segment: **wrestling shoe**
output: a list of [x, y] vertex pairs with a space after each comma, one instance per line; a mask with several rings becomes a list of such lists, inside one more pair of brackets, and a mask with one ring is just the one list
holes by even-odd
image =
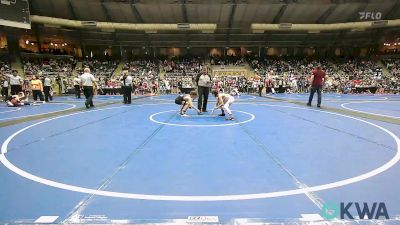
[[233, 116], [229, 116], [225, 119], [228, 120], [234, 120], [234, 117]]
[[223, 113], [221, 114], [217, 115], [219, 116], [225, 116], [225, 114]]

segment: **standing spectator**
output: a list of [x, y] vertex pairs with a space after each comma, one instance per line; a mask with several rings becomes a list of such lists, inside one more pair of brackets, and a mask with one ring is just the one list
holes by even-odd
[[6, 100], [8, 97], [9, 87], [9, 83], [7, 78], [6, 77], [2, 77], [2, 85], [1, 94], [3, 98], [4, 96], [4, 100]]
[[152, 84], [152, 91], [154, 95], [157, 95], [158, 93], [158, 83], [155, 79]]
[[75, 94], [76, 98], [80, 99], [81, 97], [81, 87], [80, 89], [81, 80], [79, 75], [77, 75], [73, 80], [74, 90], [75, 88]]
[[61, 96], [62, 92], [62, 79], [58, 73], [56, 80], [58, 87], [58, 92]]
[[22, 89], [26, 97], [27, 97], [28, 99], [31, 94], [31, 88], [30, 90], [31, 86], [30, 81], [28, 78], [26, 78], [23, 80]]
[[318, 100], [317, 107], [320, 107], [321, 105], [322, 100], [321, 93], [325, 78], [325, 73], [321, 68], [320, 66], [317, 66], [315, 70], [312, 71], [312, 75], [310, 80], [311, 86], [311, 91], [307, 105], [310, 106], [311, 106], [312, 100], [315, 92], [317, 92], [318, 96]]
[[164, 80], [165, 90], [166, 88], [166, 94], [171, 94], [171, 88], [170, 84], [168, 80]]
[[179, 81], [177, 85], [179, 90], [179, 94], [183, 94], [182, 89], [183, 85], [182, 81]]
[[47, 76], [45, 76], [43, 83], [43, 88], [45, 97], [45, 101], [48, 102], [53, 100], [52, 95], [50, 92], [52, 88], [52, 80]]
[[196, 78], [196, 83], [198, 87], [198, 109], [203, 112], [207, 112], [207, 105], [210, 87], [211, 85], [211, 78], [209, 74], [208, 75], [207, 70], [203, 70], [203, 73], [200, 73]]
[[92, 101], [94, 92], [93, 86], [96, 85], [97, 87], [94, 76], [90, 73], [90, 69], [89, 68], [85, 68], [83, 73], [80, 78], [81, 80], [81, 85], [83, 89], [83, 92], [86, 98], [85, 105], [88, 110], [90, 107], [94, 107], [93, 100]]
[[12, 72], [12, 76], [9, 76], [11, 89], [11, 95], [16, 95], [20, 92], [22, 91], [22, 82], [23, 82], [22, 78], [18, 75], [18, 71], [17, 70], [13, 70]]
[[43, 102], [44, 101], [43, 94], [43, 86], [42, 82], [38, 77], [34, 75], [32, 78], [32, 80], [30, 82], [33, 98], [34, 101], [36, 102], [39, 96], [39, 100]]
[[128, 70], [125, 70], [121, 72], [123, 75], [121, 79], [122, 85], [123, 99], [123, 103], [126, 104], [131, 104], [132, 86], [132, 80], [133, 80], [132, 76], [128, 74]]
[[266, 88], [266, 94], [270, 94], [272, 91], [272, 79], [268, 76], [264, 81], [264, 85]]
[[262, 92], [264, 88], [264, 82], [261, 77], [258, 81], [258, 88], [259, 96], [261, 97], [262, 96]]

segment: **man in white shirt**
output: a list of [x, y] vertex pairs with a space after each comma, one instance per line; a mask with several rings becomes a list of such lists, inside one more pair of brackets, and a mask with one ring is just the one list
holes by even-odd
[[166, 94], [171, 94], [171, 87], [169, 82], [166, 78], [164, 81], [165, 88], [166, 90]]
[[48, 102], [49, 100], [52, 101], [53, 99], [51, 94], [50, 93], [50, 92], [52, 88], [52, 81], [46, 74], [45, 77], [43, 81], [43, 88], [45, 97], [45, 101]]
[[18, 75], [18, 71], [17, 70], [13, 70], [11, 76], [9, 76], [11, 89], [11, 95], [16, 95], [20, 92], [22, 91], [22, 82], [23, 82], [22, 78]]
[[80, 86], [81, 80], [79, 75], [77, 75], [73, 80], [74, 90], [75, 88], [75, 94], [76, 98], [80, 98], [79, 99], [81, 98], [80, 93], [81, 95], [81, 90]]
[[122, 76], [120, 79], [121, 83], [122, 83], [123, 101], [124, 104], [131, 104], [131, 103], [132, 83], [133, 79], [128, 73], [128, 70], [126, 69], [122, 71]]
[[84, 72], [80, 77], [81, 81], [81, 87], [83, 88], [83, 92], [86, 98], [85, 104], [86, 108], [94, 107], [93, 100], [92, 102], [94, 91], [94, 90], [93, 86], [96, 85], [95, 79], [93, 75], [90, 73], [90, 69], [85, 67]]

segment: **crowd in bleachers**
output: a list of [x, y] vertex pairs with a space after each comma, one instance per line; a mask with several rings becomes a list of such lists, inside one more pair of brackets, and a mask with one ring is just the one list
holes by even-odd
[[91, 69], [92, 74], [99, 78], [110, 78], [115, 70], [119, 62], [117, 61], [111, 60], [103, 61], [95, 59], [85, 59], [82, 63], [83, 67], [78, 70], [79, 74], [83, 72], [83, 68], [87, 67]]
[[[181, 58], [163, 59], [133, 60], [125, 63], [123, 68], [128, 70], [129, 74], [133, 77], [133, 89], [135, 94], [153, 94], [178, 93], [195, 88], [194, 79], [205, 67], [204, 59], [200, 58], [195, 58]], [[100, 84], [102, 88], [107, 90], [106, 92], [116, 93], [112, 90], [118, 89], [122, 86], [120, 81], [117, 76], [116, 78], [107, 80], [100, 80]]]
[[137, 77], [154, 77], [158, 76], [159, 72], [159, 61], [157, 60], [134, 60], [136, 61], [132, 61], [126, 62], [123, 67], [128, 69], [132, 76]]
[[204, 59], [200, 58], [180, 58], [176, 59], [164, 60], [160, 62], [160, 68], [165, 72], [167, 76], [188, 76], [186, 75], [192, 76], [196, 75], [201, 72], [205, 64], [204, 63]]
[[205, 68], [205, 63], [204, 59], [200, 58], [189, 58], [185, 59], [177, 59], [163, 60], [160, 64], [160, 66], [165, 73], [164, 78], [161, 83], [167, 82], [171, 88], [172, 92], [178, 92], [185, 89], [189, 90], [195, 88], [194, 80], [196, 76], [202, 72]]
[[227, 56], [223, 57], [219, 56], [213, 56], [212, 58], [211, 56], [210, 63], [212, 65], [231, 66], [237, 66], [244, 65], [245, 63], [245, 59], [241, 57], [237, 56]]
[[[386, 75], [378, 64], [376, 60], [360, 59], [345, 60], [341, 59], [315, 60], [287, 58], [266, 58], [262, 59], [256, 58], [246, 59], [234, 57], [204, 59], [191, 57], [189, 58], [136, 60], [127, 62], [123, 65], [133, 77], [133, 89], [135, 94], [156, 94], [177, 93], [196, 88], [195, 77], [200, 73], [207, 70], [207, 64], [227, 65], [241, 65], [248, 63], [255, 75], [251, 77], [237, 76], [217, 76], [213, 77], [212, 87], [222, 89], [227, 92], [237, 89], [241, 92], [257, 92], [265, 87], [267, 91], [292, 93], [305, 92], [309, 91], [309, 77], [313, 69], [318, 65], [326, 71], [327, 77], [324, 88], [324, 92], [347, 93], [399, 93], [400, 59], [386, 59], [382, 60], [390, 74]], [[50, 76], [54, 84], [60, 87], [57, 92], [64, 93], [73, 87], [72, 75], [76, 66], [77, 60], [73, 58], [56, 58], [52, 59], [40, 58], [28, 58], [23, 60], [24, 75], [28, 78], [32, 75]], [[122, 85], [118, 77], [111, 77], [120, 62], [114, 61], [103, 61], [92, 59], [87, 59], [82, 62], [83, 67], [89, 67], [103, 89], [110, 90], [107, 94], [117, 94]], [[11, 64], [4, 60], [0, 60], [0, 71], [4, 74], [11, 74]], [[78, 68], [77, 75], [82, 72]]]
[[0, 72], [3, 73], [7, 74], [11, 74], [11, 65], [8, 60], [4, 59], [0, 59]]
[[391, 92], [398, 92], [399, 88], [398, 82], [393, 82], [392, 76], [384, 76], [382, 70], [374, 60], [325, 60], [311, 61], [304, 59], [287, 59], [264, 59], [260, 60], [254, 59], [249, 61], [250, 66], [254, 69], [255, 73], [259, 75], [262, 80], [269, 79], [273, 87], [283, 87], [286, 92], [302, 92], [306, 90], [309, 85], [308, 78], [311, 74], [311, 72], [318, 64], [326, 71], [327, 77], [325, 85], [325, 91], [340, 93], [366, 93], [385, 90]]
[[57, 58], [53, 59], [41, 58], [33, 58], [28, 59], [24, 59], [23, 62], [23, 67], [25, 75], [28, 76], [36, 75], [40, 72], [45, 75], [54, 76], [61, 75], [66, 77], [71, 76], [77, 62], [74, 58]]
[[400, 58], [388, 58], [390, 59], [385, 59], [384, 62], [386, 65], [386, 67], [391, 75], [394, 77], [399, 78], [400, 76]]

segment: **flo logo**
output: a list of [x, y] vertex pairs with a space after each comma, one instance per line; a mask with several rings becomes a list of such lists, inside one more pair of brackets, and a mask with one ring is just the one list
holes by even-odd
[[340, 219], [354, 219], [354, 213], [357, 213], [358, 218], [363, 219], [389, 219], [389, 215], [385, 203], [380, 202], [380, 203], [375, 202], [371, 205], [365, 202], [361, 204], [357, 202], [353, 202], [345, 203], [341, 202], [340, 205], [331, 203], [324, 204], [321, 210], [321, 216], [327, 220], [332, 220], [338, 217], [338, 215]]
[[370, 20], [368, 19], [376, 20], [380, 20], [382, 17], [382, 13], [380, 12], [359, 12], [360, 20]]

